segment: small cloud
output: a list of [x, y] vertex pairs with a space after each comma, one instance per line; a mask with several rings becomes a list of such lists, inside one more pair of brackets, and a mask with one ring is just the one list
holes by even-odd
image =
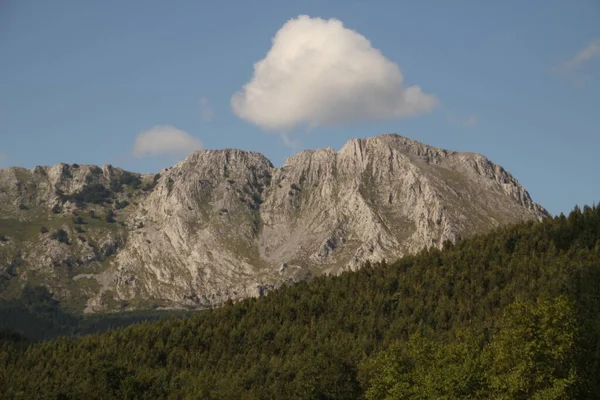
[[168, 125], [163, 126], [156, 126], [149, 130], [141, 132], [136, 136], [132, 152], [136, 157], [140, 158], [146, 156], [150, 156], [166, 154], [177, 156], [184, 156], [196, 150], [201, 150], [203, 147], [202, 142], [188, 133]]
[[473, 128], [479, 124], [479, 120], [476, 116], [472, 115], [466, 118], [456, 116], [453, 112], [449, 111], [446, 114], [446, 120], [449, 124], [460, 128], [465, 130]]
[[214, 117], [214, 112], [209, 103], [208, 99], [203, 97], [200, 101], [200, 110], [202, 119], [206, 121], [212, 121]]
[[404, 78], [397, 64], [388, 59], [362, 35], [346, 27], [337, 19], [326, 20], [302, 15], [285, 23], [274, 36], [271, 48], [264, 58], [255, 64], [253, 77], [243, 88], [232, 96], [231, 102], [233, 110], [240, 118], [257, 125], [265, 130], [288, 131], [301, 124], [311, 127], [323, 125], [339, 125], [352, 122], [408, 117], [431, 111], [438, 103], [437, 97], [423, 92], [419, 86], [403, 86]]
[[587, 46], [580, 50], [574, 57], [562, 64], [560, 68], [564, 71], [572, 70], [578, 67], [585, 62], [597, 57], [600, 56], [600, 38], [596, 38], [590, 42]]

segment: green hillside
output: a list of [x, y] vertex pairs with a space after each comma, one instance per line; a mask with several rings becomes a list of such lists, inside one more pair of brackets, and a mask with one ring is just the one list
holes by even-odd
[[544, 399], [593, 398], [600, 389], [600, 207], [577, 208], [567, 217], [561, 216], [538, 223], [525, 223], [445, 246], [444, 251], [430, 249], [388, 264], [367, 265], [357, 272], [319, 278], [283, 288], [258, 299], [250, 299], [187, 318], [144, 323], [100, 334], [29, 344], [19, 335], [4, 334], [0, 340], [0, 397], [24, 399], [154, 399], [158, 398], [179, 399], [418, 399]]

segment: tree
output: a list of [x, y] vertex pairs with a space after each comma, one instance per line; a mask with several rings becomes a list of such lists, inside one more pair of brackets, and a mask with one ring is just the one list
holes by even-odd
[[553, 300], [538, 299], [536, 303], [517, 301], [506, 309], [501, 321], [500, 330], [485, 352], [487, 368], [486, 376], [490, 386], [493, 398], [502, 399], [561, 399], [570, 398], [577, 382], [576, 353], [577, 327], [575, 309], [571, 301], [565, 296], [560, 296]]
[[128, 206], [129, 204], [130, 203], [126, 200], [122, 200], [124, 201], [118, 201], [115, 203], [115, 207], [117, 210], [122, 209]]
[[59, 228], [52, 233], [51, 238], [59, 242], [66, 244], [68, 244], [68, 234], [64, 229], [60, 228]]
[[105, 221], [109, 223], [113, 223], [116, 221], [115, 218], [115, 214], [113, 210], [111, 209], [109, 209], [105, 217]]
[[365, 390], [365, 397], [370, 400], [383, 399], [408, 399], [416, 398], [439, 399], [465, 399], [481, 398], [484, 391], [483, 364], [480, 355], [480, 349], [474, 335], [469, 331], [462, 331], [454, 340], [444, 343], [434, 342], [418, 334], [411, 336], [408, 344], [399, 342], [382, 352], [374, 359], [365, 361], [361, 366], [359, 378]]

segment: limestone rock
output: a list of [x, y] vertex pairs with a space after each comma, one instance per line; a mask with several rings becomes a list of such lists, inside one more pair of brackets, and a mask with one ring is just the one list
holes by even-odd
[[[351, 140], [337, 152], [330, 148], [301, 152], [289, 158], [281, 168], [276, 168], [260, 153], [229, 149], [200, 151], [153, 176], [128, 173], [112, 167], [58, 165], [27, 170], [16, 168], [0, 169], [0, 234], [15, 237], [0, 246], [0, 279], [20, 249], [19, 267], [12, 267], [12, 282], [0, 284], [0, 290], [28, 278], [34, 270], [65, 296], [67, 284], [56, 276], [75, 282], [94, 281], [94, 289], [83, 290], [88, 312], [119, 307], [169, 306], [214, 306], [230, 299], [258, 296], [286, 282], [294, 282], [319, 274], [358, 269], [367, 260], [394, 259], [430, 246], [441, 247], [445, 241], [482, 233], [500, 225], [525, 220], [539, 220], [549, 215], [508, 172], [481, 155], [443, 150], [398, 135], [388, 134], [371, 138]], [[46, 223], [63, 227], [75, 241], [70, 244], [59, 243], [41, 234], [27, 236], [19, 233]], [[75, 199], [87, 187], [111, 188], [110, 198], [101, 198], [99, 204], [82, 204]], [[69, 219], [76, 214], [88, 216], [91, 210], [95, 215], [79, 236]], [[118, 222], [109, 223], [99, 219], [112, 209]], [[63, 265], [71, 265], [67, 274]]]

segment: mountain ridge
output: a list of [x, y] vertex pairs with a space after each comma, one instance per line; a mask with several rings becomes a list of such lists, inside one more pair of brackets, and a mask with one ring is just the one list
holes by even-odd
[[[395, 258], [430, 246], [441, 247], [444, 242], [486, 231], [498, 225], [546, 217], [550, 214], [535, 202], [512, 175], [482, 155], [439, 149], [393, 133], [362, 139], [351, 139], [337, 152], [332, 148], [302, 151], [288, 158], [280, 169], [260, 153], [236, 149], [200, 150], [156, 174], [135, 174], [116, 167], [60, 164], [28, 170], [16, 168], [0, 170], [0, 221], [9, 240], [0, 244], [1, 292], [13, 293], [22, 281], [38, 280], [49, 286], [58, 298], [68, 300], [79, 299], [78, 307], [90, 312], [122, 308], [219, 305], [227, 299], [257, 296], [286, 282], [296, 282], [312, 275], [358, 269], [366, 261]], [[61, 228], [71, 241], [63, 244], [52, 237]], [[23, 234], [11, 236], [8, 226]], [[44, 223], [53, 231], [42, 234]]]

